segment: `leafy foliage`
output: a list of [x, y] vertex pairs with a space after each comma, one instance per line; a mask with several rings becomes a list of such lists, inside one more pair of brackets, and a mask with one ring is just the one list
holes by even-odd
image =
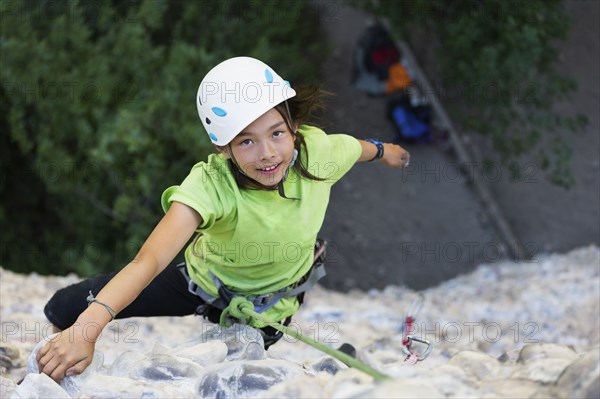
[[1, 265], [20, 271], [61, 274], [68, 272], [89, 275], [121, 267], [132, 258], [162, 214], [160, 195], [166, 187], [181, 182], [191, 167], [213, 150], [197, 117], [194, 99], [199, 82], [208, 70], [223, 59], [236, 55], [255, 56], [273, 65], [292, 82], [314, 79], [317, 73], [315, 60], [320, 54], [317, 25], [303, 2], [250, 2], [238, 0], [216, 2], [161, 0], [80, 2], [66, 1], [4, 1], [0, 3], [1, 15], [0, 160], [0, 221]]
[[587, 117], [580, 115], [573, 117], [555, 115], [552, 111], [554, 101], [565, 100], [576, 87], [575, 81], [554, 70], [558, 56], [554, 46], [556, 40], [565, 38], [572, 23], [564, 12], [562, 2], [555, 0], [506, 1], [502, 0], [471, 1], [415, 0], [411, 1], [352, 2], [372, 12], [388, 18], [396, 34], [409, 38], [411, 31], [418, 30], [434, 36], [438, 44], [436, 53], [442, 75], [442, 88], [436, 88], [437, 93], [464, 129], [488, 135], [503, 159], [513, 162], [523, 154], [535, 152], [542, 167], [547, 169], [547, 175], [553, 183], [569, 188], [575, 181], [570, 169], [570, 147], [562, 132], [578, 130], [587, 124]]

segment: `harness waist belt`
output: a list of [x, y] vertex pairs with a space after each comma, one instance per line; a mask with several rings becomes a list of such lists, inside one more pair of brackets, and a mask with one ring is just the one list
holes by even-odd
[[[249, 301], [254, 304], [256, 312], [260, 313], [275, 305], [281, 299], [287, 297], [293, 297], [307, 291], [311, 288], [322, 278], [326, 275], [326, 272], [324, 263], [318, 263], [313, 266], [309, 272], [307, 277], [303, 277], [299, 281], [306, 278], [303, 283], [295, 287], [296, 283], [275, 292], [256, 296], [244, 297]], [[188, 291], [198, 296], [207, 303], [220, 309], [225, 309], [233, 298], [239, 296], [244, 296], [226, 288], [222, 281], [211, 272], [210, 273], [212, 279], [219, 293], [219, 297], [215, 297], [206, 292], [191, 279], [186, 270], [185, 263], [182, 263], [177, 266], [188, 282]]]

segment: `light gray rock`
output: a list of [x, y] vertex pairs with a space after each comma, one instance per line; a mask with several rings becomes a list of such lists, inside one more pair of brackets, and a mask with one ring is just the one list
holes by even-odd
[[66, 399], [71, 399], [70, 395], [53, 380], [45, 374], [36, 374], [32, 373], [27, 375], [21, 383], [15, 389], [11, 397], [16, 399], [20, 398], [27, 399], [45, 399], [49, 398]]
[[[143, 322], [144, 339], [124, 346], [122, 340], [106, 340], [98, 344], [107, 359], [117, 359], [108, 367], [88, 368], [90, 374], [66, 378], [57, 396], [83, 398], [135, 397], [140, 398], [201, 397], [201, 391], [212, 397], [318, 397], [349, 398], [379, 396], [487, 397], [492, 398], [599, 398], [600, 375], [597, 320], [600, 292], [598, 285], [600, 251], [594, 247], [546, 259], [534, 264], [497, 263], [427, 290], [425, 307], [418, 318], [419, 333], [434, 341], [434, 351], [426, 361], [410, 366], [404, 363], [397, 325], [415, 293], [409, 290], [398, 296], [390, 286], [385, 291], [334, 293], [317, 286], [294, 320], [305, 332], [323, 341], [330, 338], [352, 342], [360, 349], [358, 357], [395, 379], [382, 385], [357, 369], [341, 368], [336, 372], [332, 360], [303, 344], [283, 340], [266, 353], [259, 331], [246, 326], [223, 329], [195, 318], [149, 318]], [[42, 309], [51, 292], [44, 292], [43, 277], [35, 277], [6, 273], [0, 268], [2, 284], [0, 307], [3, 324], [7, 321], [31, 334], [31, 328], [44, 322]], [[58, 389], [45, 375], [31, 374], [22, 388], [15, 384], [25, 375], [22, 367], [2, 376], [0, 397], [21, 399], [16, 389], [36, 389], [47, 383], [50, 389]], [[14, 364], [26, 364], [34, 344], [30, 342], [12, 341], [20, 350], [20, 362], [16, 362], [15, 350], [0, 352]], [[197, 331], [206, 331], [207, 327], [213, 329], [183, 346], [172, 348], [156, 342], [168, 337], [169, 342], [183, 342]], [[445, 327], [454, 320], [468, 320], [472, 324], [460, 324], [463, 338], [455, 340]], [[485, 330], [491, 319], [503, 330], [496, 342], [494, 329]], [[335, 321], [335, 330], [319, 324], [331, 316]], [[387, 323], [381, 316], [389, 315], [392, 302], [395, 315]], [[27, 398], [43, 395], [34, 391], [23, 393]], [[381, 328], [371, 329], [371, 320], [377, 320]], [[62, 286], [75, 281], [56, 279]], [[547, 343], [521, 346], [534, 340]], [[268, 358], [267, 354], [285, 360], [275, 361]], [[31, 371], [37, 371], [34, 354]], [[23, 291], [34, 285], [37, 291]], [[57, 282], [51, 290], [60, 288]], [[343, 313], [329, 312], [336, 309]]]
[[500, 363], [507, 364], [511, 364], [510, 365], [514, 364], [518, 361], [519, 355], [521, 350], [517, 348], [503, 352], [497, 359]]
[[315, 373], [319, 373], [324, 372], [334, 375], [341, 369], [347, 368], [347, 366], [338, 361], [331, 357], [326, 356], [317, 360], [316, 362], [312, 363], [305, 367]]
[[10, 378], [6, 378], [0, 375], [0, 398], [9, 398], [15, 390], [17, 386], [15, 382], [11, 379]]
[[275, 385], [266, 392], [259, 395], [261, 398], [284, 399], [294, 399], [298, 398], [311, 399], [321, 399], [328, 396], [319, 382], [318, 379], [313, 376], [305, 376], [297, 378], [288, 378], [284, 381]]
[[461, 351], [450, 359], [449, 364], [461, 368], [468, 375], [480, 380], [500, 378], [508, 372], [503, 370], [502, 366], [495, 358], [483, 353], [472, 351]]
[[200, 377], [203, 372], [204, 368], [200, 365], [186, 358], [176, 356], [162, 353], [152, 353], [145, 355], [137, 351], [127, 351], [116, 359], [106, 372], [107, 375], [117, 377], [149, 380], [150, 381], [180, 381], [186, 379], [195, 379]]
[[577, 354], [572, 349], [567, 346], [549, 343], [545, 343], [541, 344], [529, 344], [524, 346], [521, 350], [519, 355], [518, 362], [525, 364], [533, 362], [539, 359], [566, 359], [570, 361], [577, 359]]
[[571, 359], [561, 358], [538, 358], [535, 360], [530, 360], [525, 364], [517, 368], [517, 370], [512, 374], [511, 378], [518, 379], [525, 379], [543, 383], [554, 383], [566, 367], [572, 363]]
[[[486, 381], [477, 387], [477, 397], [502, 398], [529, 398], [536, 397], [536, 395], [546, 398], [551, 397], [546, 388], [540, 384], [533, 381], [513, 379], [502, 379], [500, 380]], [[460, 396], [452, 396], [455, 397], [462, 397]]]
[[200, 343], [195, 345], [172, 348], [158, 342], [155, 344], [151, 353], [154, 355], [167, 354], [187, 359], [192, 361], [202, 366], [207, 366], [221, 362], [226, 359], [228, 349], [226, 343], [219, 341], [211, 341], [204, 343]]
[[226, 359], [228, 351], [228, 347], [224, 342], [214, 341], [183, 348], [176, 348], [173, 354], [175, 356], [185, 358], [203, 366], [207, 366], [219, 363]]
[[194, 397], [193, 390], [194, 385], [192, 381], [186, 381], [178, 384], [170, 383], [151, 382], [120, 377], [111, 376], [100, 374], [95, 374], [87, 379], [85, 385], [80, 389], [79, 397], [103, 399], [114, 398], [189, 398]]
[[324, 387], [327, 393], [328, 392], [330, 397], [339, 398], [344, 398], [357, 397], [363, 393], [368, 391], [372, 388], [373, 378], [358, 370], [353, 368], [347, 368], [339, 371], [336, 376], [325, 383]]
[[556, 382], [556, 387], [558, 391], [566, 397], [577, 398], [586, 398], [595, 399], [600, 397], [600, 353], [597, 346], [596, 348], [575, 361], [565, 369]]
[[426, 380], [430, 385], [438, 390], [447, 397], [453, 397], [462, 398], [479, 396], [479, 390], [476, 379], [467, 373], [461, 368], [457, 366], [449, 364], [445, 364], [430, 370], [424, 370], [412, 378], [414, 380]]
[[256, 329], [246, 325], [236, 324], [227, 328], [220, 326], [216, 326], [202, 334], [200, 338], [192, 341], [184, 346], [194, 346], [202, 343], [206, 343], [212, 341], [220, 341], [226, 344], [228, 349], [227, 356], [227, 360], [259, 360], [267, 357], [264, 347], [264, 341], [260, 332]]
[[400, 380], [389, 380], [381, 383], [374, 387], [354, 397], [359, 398], [425, 398], [443, 398], [444, 394], [428, 383], [422, 381]]
[[2, 342], [0, 345], [0, 368], [3, 368], [7, 370], [22, 367], [22, 363], [19, 348], [13, 344], [9, 342]]
[[282, 360], [265, 359], [261, 361], [237, 361], [227, 362], [206, 368], [204, 375], [197, 383], [196, 395], [205, 398], [229, 398], [246, 397], [254, 395], [259, 396], [264, 392], [287, 379], [304, 375], [304, 370], [298, 365]]
[[105, 373], [110, 376], [120, 377], [124, 377], [129, 378], [131, 371], [135, 369], [140, 363], [148, 357], [142, 352], [130, 350], [120, 354], [108, 368]]
[[171, 355], [163, 354], [158, 355], [151, 355], [141, 360], [134, 368], [129, 370], [129, 377], [134, 378], [141, 378], [153, 381], [173, 381], [187, 379], [189, 378], [194, 379], [199, 378], [203, 371], [203, 367], [187, 359]]
[[144, 381], [137, 381], [129, 378], [113, 376], [101, 374], [96, 374], [87, 379], [86, 383], [80, 388], [79, 393], [80, 397], [101, 398], [113, 398], [126, 397], [135, 398], [133, 397], [141, 398], [148, 389]]

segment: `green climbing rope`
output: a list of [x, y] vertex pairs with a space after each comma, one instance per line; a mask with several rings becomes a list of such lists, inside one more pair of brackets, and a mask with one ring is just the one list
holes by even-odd
[[227, 320], [229, 316], [245, 322], [249, 325], [253, 325], [255, 319], [276, 329], [285, 334], [301, 341], [341, 361], [350, 367], [355, 368], [371, 376], [376, 380], [382, 380], [389, 379], [390, 377], [374, 369], [354, 358], [338, 350], [332, 348], [305, 335], [293, 329], [268, 319], [268, 318], [254, 311], [254, 305], [242, 297], [234, 297], [226, 309], [224, 309], [221, 315], [220, 324], [224, 326], [228, 325]]

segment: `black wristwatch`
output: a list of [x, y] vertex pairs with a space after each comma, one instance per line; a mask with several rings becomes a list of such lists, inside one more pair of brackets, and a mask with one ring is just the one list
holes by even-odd
[[366, 142], [369, 142], [377, 146], [377, 153], [369, 162], [380, 159], [383, 157], [384, 153], [384, 147], [383, 143], [377, 140], [373, 139], [365, 139]]

